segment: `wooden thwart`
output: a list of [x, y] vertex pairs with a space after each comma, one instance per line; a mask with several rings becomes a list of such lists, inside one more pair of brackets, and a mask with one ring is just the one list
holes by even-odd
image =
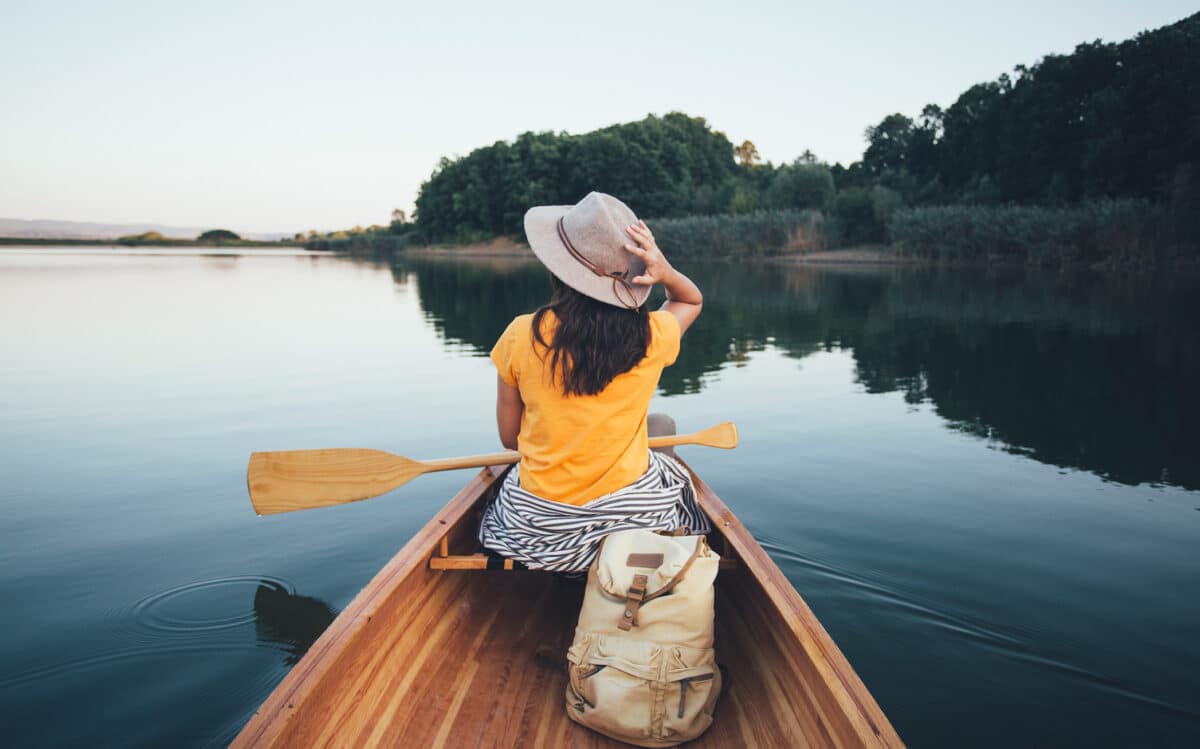
[[[522, 570], [527, 568], [513, 560], [483, 553], [476, 553], [469, 555], [455, 555], [443, 554], [432, 556], [429, 560], [429, 569], [447, 571], [480, 570]], [[720, 570], [732, 570], [738, 568], [737, 559], [723, 558], [720, 561]]]

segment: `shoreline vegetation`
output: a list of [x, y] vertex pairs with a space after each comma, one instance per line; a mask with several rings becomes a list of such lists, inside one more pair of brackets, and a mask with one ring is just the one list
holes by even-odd
[[[404, 252], [407, 257], [432, 260], [473, 259], [513, 261], [534, 260], [532, 250], [524, 242], [508, 237], [499, 237], [488, 241], [465, 244], [414, 246]], [[884, 245], [863, 244], [845, 248], [816, 250], [800, 253], [769, 255], [761, 255], [757, 257], [779, 261], [800, 263], [861, 264], [914, 264], [922, 262], [918, 258], [897, 254]]]
[[0, 246], [67, 246], [148, 247], [219, 247], [223, 248], [254, 247], [303, 247], [304, 243], [297, 238], [276, 240], [277, 241], [244, 239], [232, 231], [221, 229], [205, 231], [194, 239], [168, 237], [158, 232], [153, 231], [110, 239], [56, 238], [34, 237], [0, 237]]
[[80, 239], [76, 238], [66, 239], [7, 237], [0, 237], [0, 247], [67, 246], [132, 247], [191, 247], [244, 248], [275, 248], [284, 247], [305, 248], [304, 243], [293, 240], [271, 241], [267, 240], [207, 241], [180, 239], [166, 239], [154, 241], [132, 242], [120, 241], [116, 239]]
[[763, 163], [752, 141], [735, 144], [700, 117], [674, 112], [580, 134], [528, 132], [441, 162], [419, 190], [414, 221], [396, 210], [389, 225], [296, 236], [306, 248], [375, 255], [450, 246], [477, 247], [521, 237], [524, 210], [538, 204], [572, 204], [592, 189], [615, 194], [644, 216], [667, 251], [680, 258], [823, 257], [869, 245], [873, 250], [855, 257], [941, 264], [1022, 264], [1045, 267], [1086, 266], [1111, 269], [1200, 266], [1200, 167], [1193, 124], [1200, 119], [1200, 17], [1199, 13], [1119, 43], [1084, 42], [1068, 55], [1053, 54], [966, 90], [947, 108], [928, 103], [915, 119], [896, 112], [866, 130], [863, 158], [848, 165], [824, 163], [808, 150], [789, 164]]

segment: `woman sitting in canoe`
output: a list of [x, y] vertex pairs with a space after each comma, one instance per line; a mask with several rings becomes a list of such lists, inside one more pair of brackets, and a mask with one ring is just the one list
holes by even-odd
[[[671, 419], [647, 411], [663, 368], [676, 361], [682, 335], [701, 312], [702, 294], [693, 282], [670, 265], [647, 226], [624, 203], [609, 195], [593, 192], [573, 206], [537, 206], [528, 211], [523, 222], [532, 251], [551, 272], [554, 289], [550, 302], [533, 313], [515, 317], [490, 353], [498, 371], [497, 423], [502, 444], [523, 454], [517, 470], [511, 472], [484, 514], [479, 537], [484, 546], [537, 570], [576, 571], [587, 569], [604, 535], [629, 528], [672, 530], [685, 526], [692, 533], [708, 532], [708, 523], [696, 504], [690, 476], [672, 457], [648, 449], [649, 432], [674, 433]], [[660, 310], [650, 312], [644, 305], [652, 287], [661, 282], [668, 298]]]

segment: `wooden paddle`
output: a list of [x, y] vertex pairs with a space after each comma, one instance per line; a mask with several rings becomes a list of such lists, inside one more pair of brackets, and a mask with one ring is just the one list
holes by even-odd
[[[414, 460], [380, 450], [349, 448], [256, 452], [251, 455], [247, 471], [247, 483], [252, 504], [257, 514], [264, 515], [322, 507], [371, 498], [390, 491], [425, 473], [515, 463], [522, 457], [515, 451], [436, 460]], [[692, 434], [655, 437], [648, 439], [651, 448], [693, 444], [728, 449], [736, 448], [738, 441], [736, 426], [731, 422], [725, 422]]]

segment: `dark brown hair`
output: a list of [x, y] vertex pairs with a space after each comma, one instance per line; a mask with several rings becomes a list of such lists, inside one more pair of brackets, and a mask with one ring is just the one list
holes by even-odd
[[[616, 376], [632, 369], [645, 357], [650, 341], [649, 312], [644, 304], [636, 310], [619, 308], [593, 299], [577, 291], [551, 275], [554, 292], [550, 302], [534, 311], [532, 321], [532, 333], [535, 351], [540, 345], [542, 360], [549, 353], [550, 375], [560, 381], [564, 395], [594, 395], [602, 391]], [[550, 342], [543, 338], [541, 327], [545, 314], [552, 311], [557, 321]]]

